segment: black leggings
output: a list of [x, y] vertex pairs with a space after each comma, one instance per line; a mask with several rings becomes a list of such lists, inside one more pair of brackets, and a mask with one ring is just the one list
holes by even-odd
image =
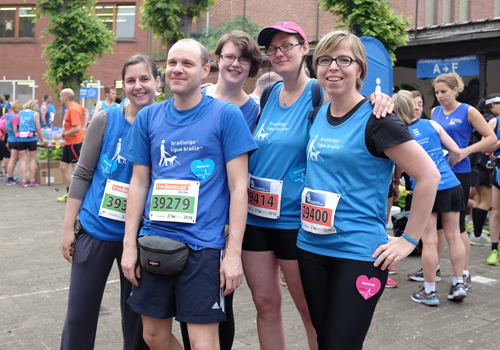
[[[359, 261], [322, 256], [298, 249], [298, 259], [301, 279], [312, 322], [317, 334], [319, 350], [347, 350], [362, 349], [364, 340], [369, 329], [375, 308], [385, 286], [388, 275], [388, 270], [383, 271], [378, 267], [374, 267], [372, 262]], [[363, 274], [369, 279], [376, 277], [380, 282], [380, 290], [373, 296], [365, 300], [358, 291], [356, 287], [356, 279]]]
[[[219, 336], [220, 350], [231, 350], [233, 345], [235, 330], [235, 326], [233, 308], [233, 300], [234, 292], [225, 297], [226, 317], [226, 321], [219, 323]], [[182, 337], [184, 345], [184, 350], [191, 350], [187, 325], [185, 322], [180, 322]]]

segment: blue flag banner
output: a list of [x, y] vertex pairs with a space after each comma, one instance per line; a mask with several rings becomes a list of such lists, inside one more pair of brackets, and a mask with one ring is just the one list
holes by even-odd
[[80, 98], [97, 98], [98, 94], [98, 92], [97, 88], [87, 87], [81, 87], [80, 90]]
[[461, 76], [472, 76], [479, 75], [479, 55], [467, 55], [465, 56], [439, 58], [423, 58], [417, 60], [417, 78], [433, 78], [445, 73], [456, 73]]
[[360, 39], [364, 46], [368, 60], [367, 75], [363, 82], [360, 93], [365, 96], [369, 96], [374, 92], [382, 92], [392, 97], [393, 92], [393, 71], [392, 62], [388, 52], [380, 41], [372, 37], [363, 36]]

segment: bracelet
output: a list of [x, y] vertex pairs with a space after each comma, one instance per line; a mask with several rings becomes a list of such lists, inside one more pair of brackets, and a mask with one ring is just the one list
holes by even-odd
[[404, 232], [402, 235], [402, 237], [405, 239], [409, 242], [416, 246], [418, 245], [418, 242], [405, 234]]
[[393, 183], [396, 184], [400, 184], [400, 181], [398, 180], [393, 180]]

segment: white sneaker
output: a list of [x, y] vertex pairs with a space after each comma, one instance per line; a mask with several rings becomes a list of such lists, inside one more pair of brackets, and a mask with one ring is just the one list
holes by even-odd
[[483, 233], [482, 232], [480, 237], [475, 237], [474, 233], [471, 233], [470, 236], [470, 243], [471, 245], [480, 246], [490, 246], [491, 244], [491, 240], [488, 236]]

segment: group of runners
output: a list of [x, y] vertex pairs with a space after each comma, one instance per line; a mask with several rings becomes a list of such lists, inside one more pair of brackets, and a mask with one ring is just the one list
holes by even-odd
[[[231, 297], [245, 276], [257, 310], [257, 329], [261, 349], [286, 349], [281, 305], [280, 268], [303, 322], [310, 349], [361, 349], [388, 277], [388, 270], [412, 252], [419, 239], [432, 243], [430, 226], [436, 227], [435, 199], [444, 176], [415, 137], [410, 124], [417, 120], [412, 98], [398, 93], [408, 108], [403, 109], [399, 100], [376, 92], [368, 98], [358, 94], [369, 64], [361, 40], [347, 31], [333, 31], [321, 39], [314, 52], [313, 64], [317, 79], [309, 79], [303, 65], [310, 48], [303, 30], [294, 22], [280, 22], [261, 30], [256, 41], [247, 34], [238, 30], [222, 36], [215, 51], [219, 73], [217, 83], [201, 89], [202, 80], [209, 75], [208, 50], [195, 40], [183, 39], [172, 46], [168, 53], [165, 77], [174, 97], [162, 103], [153, 103], [161, 80], [153, 59], [139, 54], [128, 58], [121, 71], [128, 106], [99, 110], [90, 122], [68, 195], [61, 254], [72, 264], [67, 314], [60, 349], [93, 349], [100, 306], [108, 275], [115, 260], [119, 268], [124, 349], [232, 349], [235, 331]], [[405, 233], [397, 238], [386, 235], [387, 188], [391, 181], [394, 162], [414, 179], [413, 203]], [[259, 104], [242, 90], [246, 79], [257, 75], [262, 59], [258, 44], [263, 47], [281, 81], [265, 88]], [[446, 236], [457, 242], [457, 266], [465, 263], [459, 247], [458, 214], [451, 214], [457, 225], [449, 224], [448, 215], [442, 215]], [[450, 146], [452, 163], [465, 158], [462, 146], [454, 147], [447, 138], [445, 144]], [[173, 318], [181, 322], [183, 346], [172, 333]], [[463, 284], [461, 267], [454, 268], [454, 285]], [[403, 122], [392, 111], [393, 106], [409, 115]], [[423, 262], [425, 276], [433, 277], [428, 263]], [[144, 243], [152, 239], [159, 245], [148, 250]], [[172, 275], [166, 261], [178, 268]], [[447, 211], [459, 212], [464, 208], [455, 206]]]

